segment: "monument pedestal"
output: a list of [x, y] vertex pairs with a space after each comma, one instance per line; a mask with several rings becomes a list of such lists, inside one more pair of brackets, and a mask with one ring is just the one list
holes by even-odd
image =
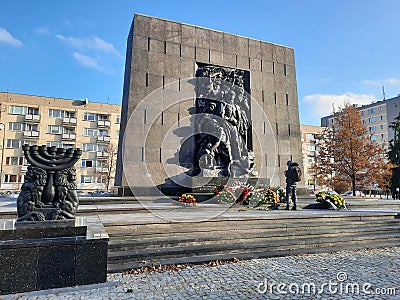
[[178, 184], [170, 181], [163, 185], [159, 185], [158, 187], [162, 193], [168, 196], [179, 196], [185, 193], [189, 193], [195, 196], [198, 202], [206, 201], [210, 199], [214, 196], [214, 192], [215, 188], [221, 185], [231, 184], [236, 183], [246, 183], [253, 186], [257, 188], [268, 188], [270, 185], [270, 178], [257, 178], [253, 177], [245, 178], [214, 177], [205, 177], [199, 176], [190, 178], [190, 182], [186, 182], [184, 187]]
[[13, 220], [6, 220], [0, 221], [0, 294], [9, 294], [46, 289], [99, 283], [106, 282], [108, 236], [101, 222], [86, 224], [86, 218], [77, 217], [75, 220], [34, 222], [21, 222], [17, 223]]

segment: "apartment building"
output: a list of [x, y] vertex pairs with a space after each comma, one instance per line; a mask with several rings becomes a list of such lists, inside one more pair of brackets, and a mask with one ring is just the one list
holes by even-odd
[[322, 187], [318, 183], [314, 174], [311, 168], [315, 162], [315, 155], [317, 150], [316, 147], [317, 142], [324, 128], [319, 126], [305, 125], [300, 125], [301, 136], [302, 148], [303, 164], [304, 168], [303, 180], [305, 181], [305, 186], [311, 191], [319, 191]]
[[[394, 135], [393, 130], [389, 128], [390, 123], [393, 122], [400, 112], [400, 96], [376, 102], [367, 105], [359, 106], [355, 106], [356, 108], [361, 114], [362, 123], [366, 126], [371, 133], [372, 134], [371, 139], [381, 144], [386, 148], [388, 147], [388, 142], [393, 139]], [[332, 125], [334, 121], [333, 114], [325, 117], [321, 118], [321, 126], [328, 127]]]
[[[115, 170], [120, 123], [121, 106], [117, 105], [75, 100], [0, 92], [0, 126], [1, 150], [0, 191], [17, 190], [21, 187], [28, 164], [23, 154], [22, 148], [23, 144], [53, 146], [65, 148], [77, 147], [83, 151], [80, 161], [76, 163], [78, 189], [86, 191], [93, 190], [103, 190], [114, 185], [113, 181]], [[109, 181], [109, 174], [113, 178]]]

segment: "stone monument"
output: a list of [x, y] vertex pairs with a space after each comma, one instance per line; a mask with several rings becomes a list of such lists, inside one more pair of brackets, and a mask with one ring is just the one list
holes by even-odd
[[120, 186], [119, 195], [128, 195], [134, 193], [146, 193], [146, 187], [157, 186], [160, 190], [174, 182], [179, 186], [200, 188], [206, 178], [217, 184], [218, 178], [245, 178], [249, 180], [266, 182], [273, 187], [283, 186], [285, 181], [284, 174], [286, 160], [302, 161], [294, 54], [293, 49], [275, 44], [191, 25], [136, 14], [128, 37], [119, 149], [116, 182]]

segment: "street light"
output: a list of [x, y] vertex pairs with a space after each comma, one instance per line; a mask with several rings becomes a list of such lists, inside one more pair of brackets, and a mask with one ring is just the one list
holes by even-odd
[[0, 130], [4, 131], [3, 132], [2, 144], [2, 148], [1, 153], [2, 153], [0, 163], [0, 190], [2, 185], [3, 169], [3, 162], [5, 143], [5, 124], [1, 122], [0, 123]]

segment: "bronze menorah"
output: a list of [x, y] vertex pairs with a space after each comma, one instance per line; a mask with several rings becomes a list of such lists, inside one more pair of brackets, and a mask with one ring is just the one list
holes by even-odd
[[40, 146], [34, 146], [24, 145], [23, 149], [25, 157], [32, 166], [40, 168], [46, 171], [47, 175], [46, 183], [41, 196], [41, 200], [44, 204], [48, 204], [53, 203], [54, 199], [56, 195], [56, 188], [54, 182], [54, 176], [55, 172], [72, 167], [79, 159], [82, 153], [82, 152], [79, 148], [77, 149], [72, 148], [68, 149], [63, 148]]

